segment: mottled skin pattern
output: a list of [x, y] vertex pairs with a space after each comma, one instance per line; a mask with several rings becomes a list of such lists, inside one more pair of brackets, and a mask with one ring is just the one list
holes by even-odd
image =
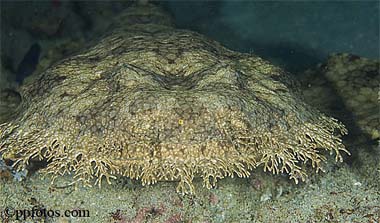
[[89, 48], [56, 64], [22, 87], [23, 101], [17, 118], [0, 126], [0, 150], [4, 152], [3, 157], [16, 161], [16, 166], [22, 169], [32, 160], [48, 159], [49, 165], [43, 170], [54, 177], [71, 172], [75, 181], [91, 184], [95, 182], [101, 184], [101, 180], [123, 176], [141, 180], [144, 185], [164, 180], [179, 181], [177, 191], [194, 193], [193, 177], [202, 177], [207, 188], [213, 187], [218, 179], [234, 175], [241, 177], [249, 176], [250, 170], [259, 166], [274, 173], [287, 173], [297, 182], [306, 178], [303, 162], [309, 162], [318, 171], [325, 158], [320, 152], [324, 150], [335, 151], [337, 161], [341, 159], [340, 151], [346, 151], [338, 135], [346, 133], [344, 126], [333, 119], [325, 116], [301, 101], [288, 76], [284, 71], [253, 55], [233, 52], [197, 33], [155, 24], [138, 24], [125, 28], [118, 28]]

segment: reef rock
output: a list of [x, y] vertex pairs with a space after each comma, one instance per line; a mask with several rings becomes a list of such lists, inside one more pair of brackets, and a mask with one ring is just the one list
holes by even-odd
[[373, 139], [380, 139], [380, 134], [379, 130], [380, 124], [379, 108], [380, 64], [378, 60], [373, 60], [349, 54], [337, 54], [330, 57], [327, 62], [323, 66], [323, 74], [330, 81], [337, 92], [344, 102], [345, 106], [353, 113], [355, 121], [362, 131]]

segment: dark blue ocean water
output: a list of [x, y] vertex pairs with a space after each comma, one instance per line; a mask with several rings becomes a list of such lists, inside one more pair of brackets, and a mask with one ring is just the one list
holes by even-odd
[[173, 14], [179, 27], [192, 29], [207, 35], [233, 49], [244, 52], [252, 52], [272, 61], [276, 61], [291, 70], [301, 70], [315, 63], [323, 61], [330, 53], [345, 52], [371, 58], [379, 58], [380, 45], [379, 40], [379, 1], [233, 1], [226, 0], [222, 1], [167, 1], [166, 6]]

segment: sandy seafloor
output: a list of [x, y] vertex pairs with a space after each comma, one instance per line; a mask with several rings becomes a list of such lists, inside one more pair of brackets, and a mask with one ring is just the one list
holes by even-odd
[[[370, 154], [363, 152], [360, 157], [363, 167], [351, 167], [347, 164], [331, 165], [327, 173], [312, 176], [307, 182], [296, 185], [284, 177], [261, 173], [257, 170], [249, 179], [231, 178], [220, 180], [217, 188], [209, 190], [202, 187], [200, 182], [196, 182], [197, 191], [195, 195], [181, 195], [175, 192], [175, 183], [166, 182], [143, 187], [137, 182], [124, 181], [120, 180], [111, 185], [105, 185], [101, 188], [66, 187], [62, 188], [56, 188], [51, 185], [49, 180], [42, 179], [37, 173], [23, 182], [1, 181], [0, 203], [3, 208], [7, 207], [14, 210], [32, 210], [33, 206], [48, 210], [59, 210], [62, 214], [66, 210], [87, 210], [83, 214], [89, 213], [89, 217], [45, 218], [40, 219], [16, 221], [14, 215], [8, 222], [166, 222], [290, 222], [380, 222], [380, 188], [378, 183], [380, 165], [376, 163], [369, 164], [365, 161], [371, 158]], [[65, 185], [64, 178], [56, 182], [57, 186]]]

